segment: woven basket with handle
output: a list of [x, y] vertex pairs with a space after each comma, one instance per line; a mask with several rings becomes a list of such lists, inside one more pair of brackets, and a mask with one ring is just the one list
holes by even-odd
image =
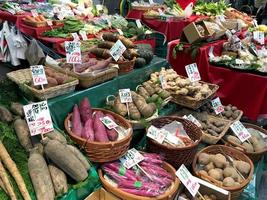
[[135, 59], [128, 61], [121, 61], [113, 62], [111, 63], [118, 64], [119, 68], [119, 74], [122, 75], [130, 72], [133, 71], [135, 63]]
[[170, 122], [176, 121], [182, 123], [185, 130], [189, 137], [194, 141], [195, 141], [193, 145], [188, 146], [184, 147], [175, 147], [163, 144], [161, 144], [152, 139], [148, 138], [148, 150], [151, 152], [159, 153], [160, 152], [164, 157], [165, 161], [169, 163], [177, 169], [183, 164], [187, 166], [191, 165], [192, 162], [197, 151], [198, 145], [201, 139], [202, 133], [202, 132], [199, 127], [198, 128], [195, 124], [188, 120], [175, 116], [168, 116], [166, 117], [162, 117], [152, 120], [151, 123], [154, 127], [160, 128], [167, 124], [172, 123]]
[[[231, 192], [231, 199], [237, 199], [241, 194], [251, 180], [253, 176], [254, 168], [253, 162], [243, 153], [239, 151], [234, 148], [222, 145], [212, 145], [205, 148], [198, 152], [194, 159], [192, 166], [193, 170], [193, 173], [200, 178], [212, 183], [230, 192]], [[250, 172], [243, 182], [239, 185], [238, 186], [226, 187], [222, 186], [222, 182], [218, 181], [214, 179], [209, 176], [198, 173], [197, 166], [197, 160], [200, 153], [214, 154], [218, 154], [218, 153], [222, 154], [226, 154], [227, 156], [231, 157], [236, 160], [240, 160], [249, 163], [250, 167], [251, 167]]]
[[70, 121], [72, 114], [69, 114], [66, 118], [64, 123], [65, 127], [65, 129], [69, 135], [72, 140], [77, 143], [80, 147], [84, 149], [88, 156], [90, 161], [102, 163], [107, 162], [113, 161], [118, 159], [123, 155], [124, 155], [129, 148], [132, 137], [132, 129], [131, 124], [124, 119], [124, 118], [117, 114], [113, 112], [106, 110], [98, 108], [94, 108], [93, 111], [101, 111], [105, 114], [109, 114], [113, 116], [115, 120], [116, 123], [124, 128], [129, 130], [128, 134], [122, 139], [120, 140], [105, 143], [88, 141], [86, 139], [76, 136], [71, 130], [70, 125]]

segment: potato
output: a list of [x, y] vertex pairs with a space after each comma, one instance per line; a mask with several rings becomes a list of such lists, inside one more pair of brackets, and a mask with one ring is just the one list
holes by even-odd
[[45, 88], [53, 87], [58, 85], [58, 83], [56, 79], [55, 78], [47, 77], [47, 81], [48, 83], [49, 84], [45, 85]]
[[253, 148], [252, 144], [245, 142], [241, 145], [245, 148], [246, 152], [254, 152], [254, 148]]
[[204, 170], [200, 170], [198, 173], [201, 175], [209, 176], [208, 175], [208, 173]]
[[235, 180], [239, 179], [238, 178], [238, 174], [236, 170], [232, 167], [227, 167], [223, 170], [223, 174], [225, 178], [227, 177], [231, 177]]
[[223, 137], [225, 138], [225, 139], [230, 142], [237, 144], [241, 144], [241, 141], [236, 137], [231, 135], [227, 135]]
[[16, 102], [12, 102], [10, 108], [11, 112], [15, 114], [16, 115], [21, 116], [19, 117], [24, 117], [24, 113], [23, 106], [22, 104]]
[[220, 121], [215, 121], [214, 125], [218, 127], [224, 126], [224, 122]]
[[215, 167], [213, 163], [214, 162], [210, 162], [209, 164], [204, 167], [204, 170], [208, 172], [209, 171], [212, 169], [216, 168]]
[[224, 155], [220, 154], [217, 154], [211, 158], [213, 158], [212, 162], [213, 160], [214, 165], [218, 168], [224, 168], [222, 167], [226, 166], [226, 159]]
[[232, 177], [226, 177], [223, 181], [223, 186], [227, 187], [231, 187], [235, 185], [235, 181], [234, 180]]
[[199, 164], [207, 165], [210, 161], [210, 155], [206, 153], [200, 153], [198, 159]]
[[264, 150], [266, 148], [266, 144], [264, 142], [260, 142], [260, 140], [258, 143], [254, 144], [254, 148], [255, 152], [259, 152]]
[[249, 173], [251, 169], [251, 168], [250, 164], [244, 161], [235, 160], [234, 162], [233, 160], [233, 164], [241, 173], [245, 174], [249, 174]]
[[2, 106], [0, 106], [0, 121], [10, 123], [8, 122], [12, 122], [13, 118], [13, 116], [8, 109]]
[[223, 180], [223, 175], [221, 171], [216, 168], [217, 169], [212, 169], [208, 171], [208, 175], [213, 178], [220, 181]]

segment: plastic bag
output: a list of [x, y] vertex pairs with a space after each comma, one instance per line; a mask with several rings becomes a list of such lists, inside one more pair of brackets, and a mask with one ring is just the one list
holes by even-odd
[[25, 53], [27, 49], [27, 43], [23, 36], [21, 35], [20, 31], [17, 31], [17, 33], [14, 37], [14, 39], [13, 37], [15, 47], [17, 48], [16, 53], [16, 58], [21, 59], [26, 59], [25, 54]]
[[35, 39], [32, 39], [25, 53], [25, 56], [28, 61], [30, 64], [31, 65], [36, 65], [40, 63], [45, 57], [45, 53], [44, 55], [43, 51]]

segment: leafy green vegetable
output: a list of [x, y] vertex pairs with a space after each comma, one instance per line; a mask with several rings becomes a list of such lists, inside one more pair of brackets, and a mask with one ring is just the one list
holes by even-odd
[[197, 5], [194, 7], [194, 11], [197, 15], [201, 14], [205, 15], [210, 16], [222, 15], [224, 12], [230, 5], [226, 4], [224, 0], [220, 0], [219, 2], [210, 2], [198, 1]]

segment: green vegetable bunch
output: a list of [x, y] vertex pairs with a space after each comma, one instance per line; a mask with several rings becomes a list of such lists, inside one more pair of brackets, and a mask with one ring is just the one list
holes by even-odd
[[230, 5], [226, 4], [224, 0], [220, 0], [219, 2], [209, 2], [199, 1], [197, 4], [194, 8], [194, 12], [198, 15], [202, 14], [204, 15], [211, 16], [222, 15], [224, 12], [229, 6]]

